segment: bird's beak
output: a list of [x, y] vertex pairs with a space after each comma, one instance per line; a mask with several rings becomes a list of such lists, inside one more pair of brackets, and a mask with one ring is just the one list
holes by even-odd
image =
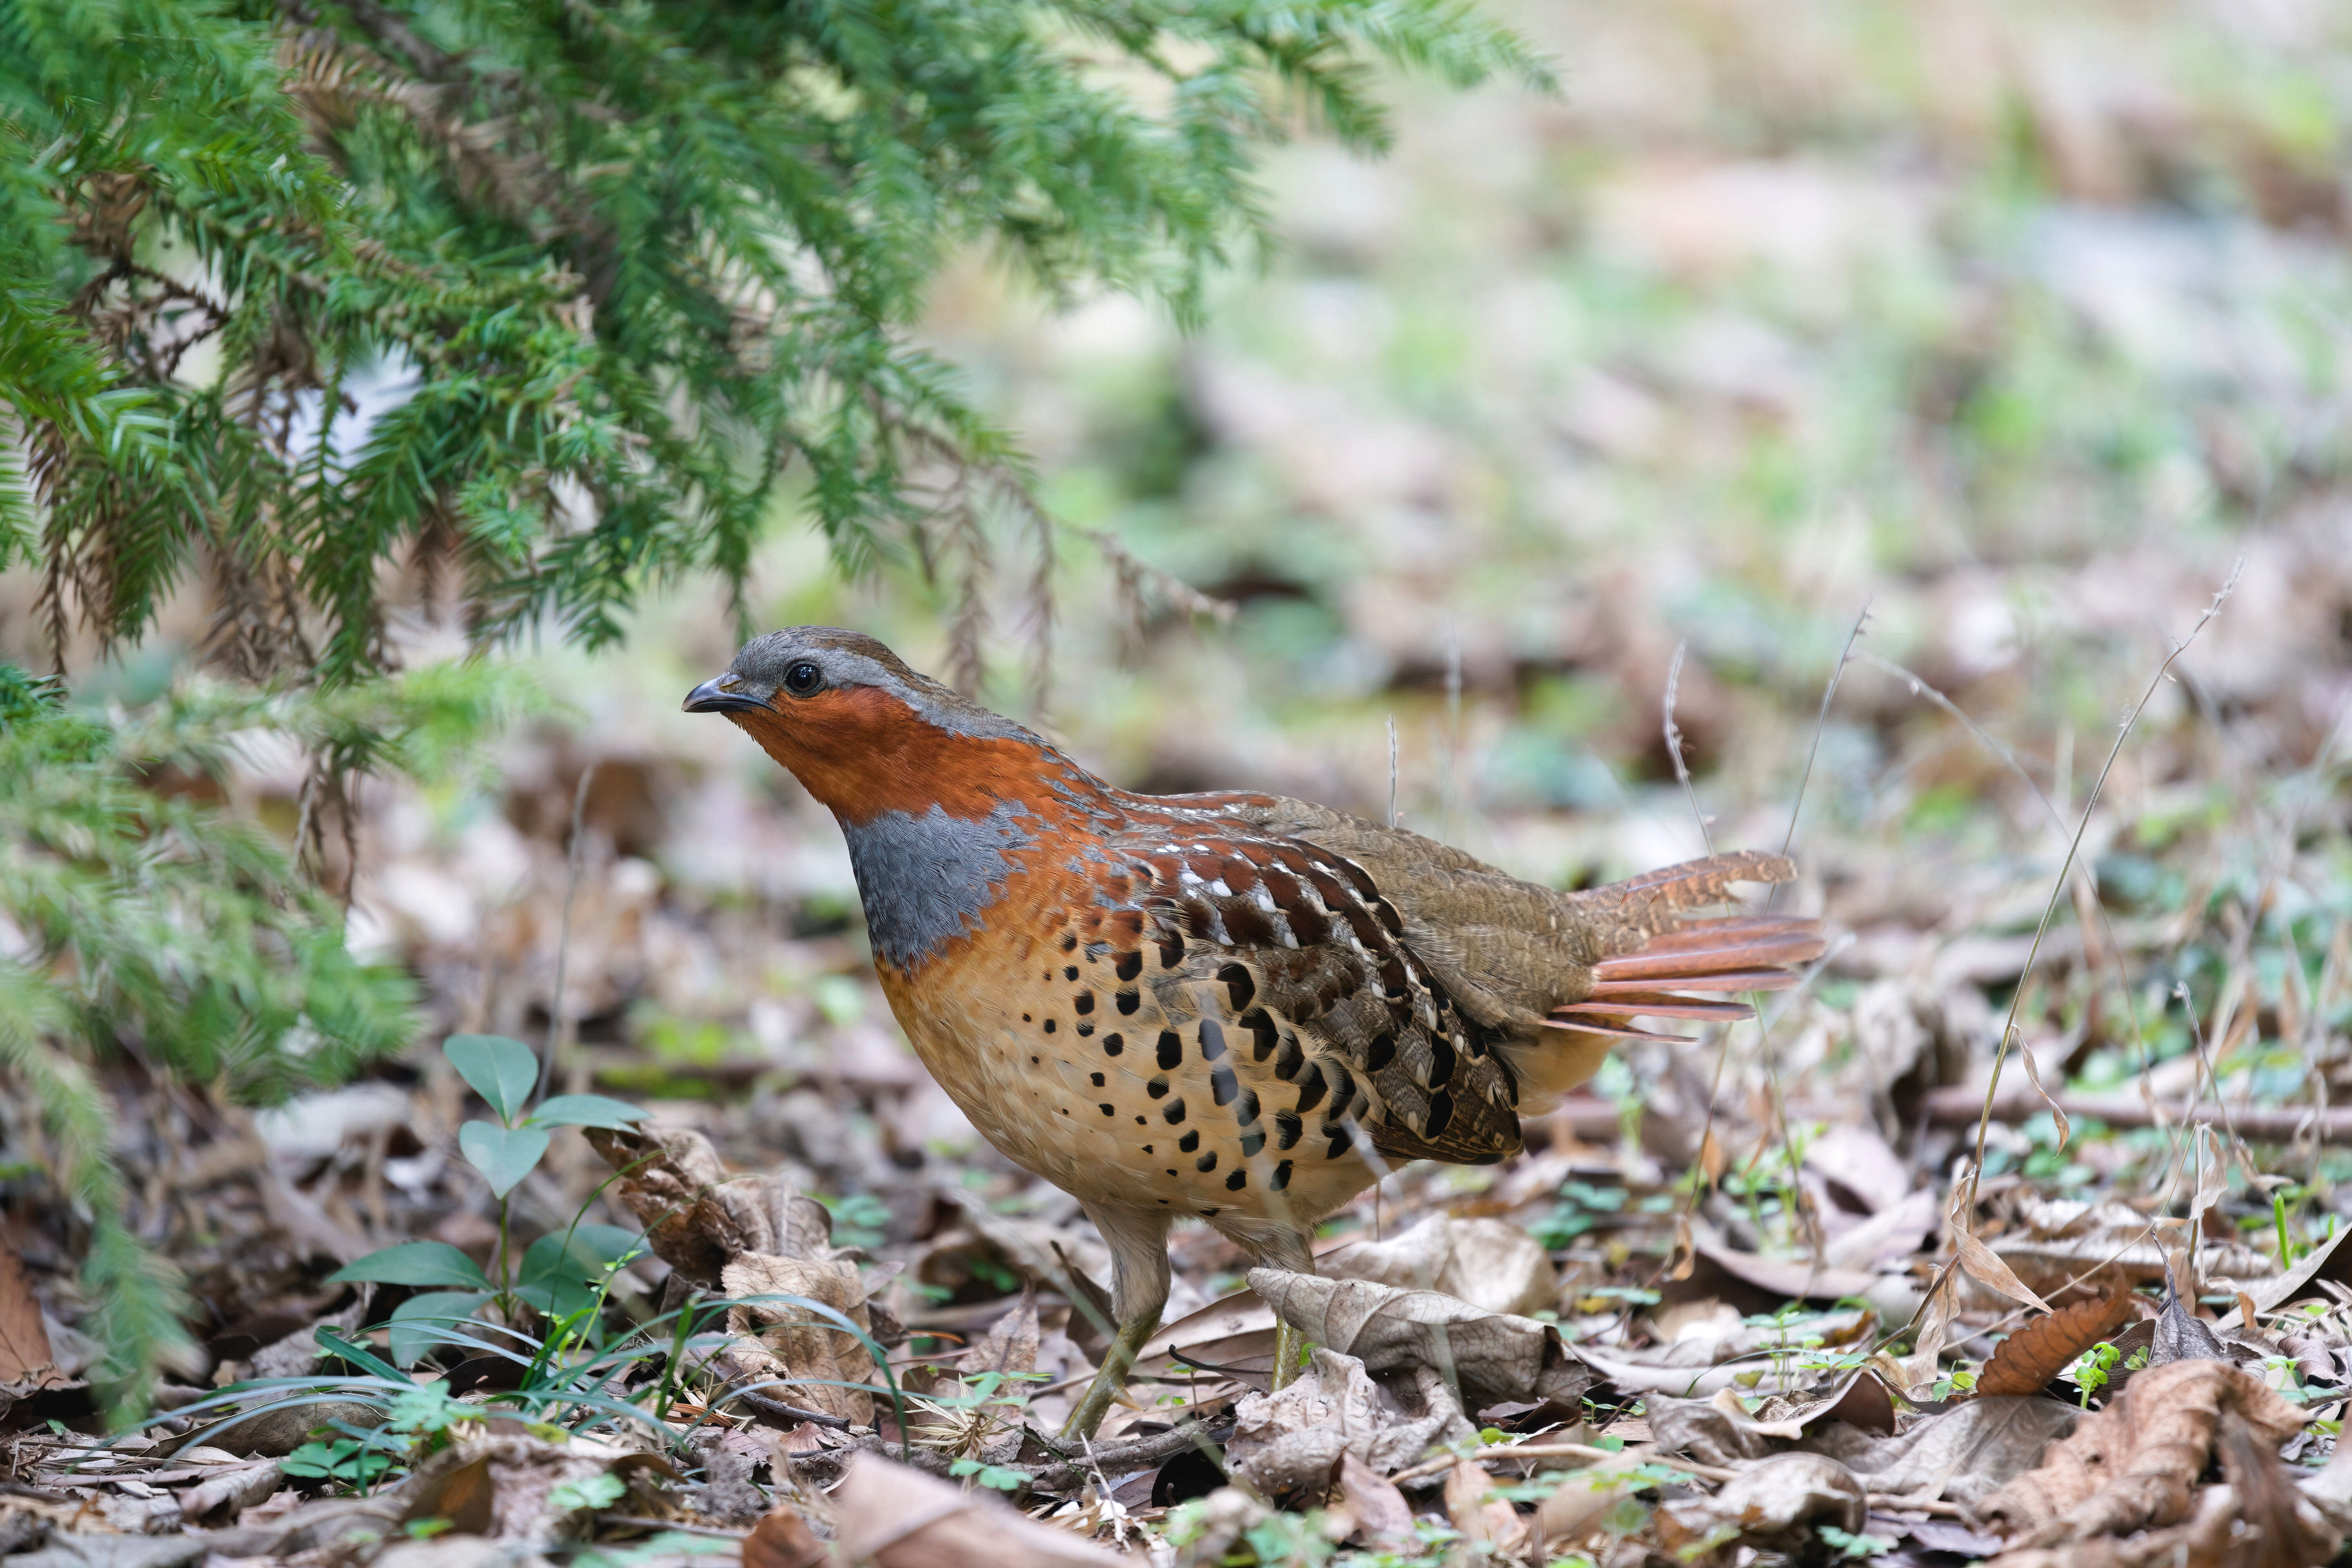
[[745, 692], [727, 689], [728, 683], [733, 679], [732, 676], [723, 675], [702, 683], [692, 689], [684, 700], [683, 711], [700, 712], [764, 710], [768, 704]]

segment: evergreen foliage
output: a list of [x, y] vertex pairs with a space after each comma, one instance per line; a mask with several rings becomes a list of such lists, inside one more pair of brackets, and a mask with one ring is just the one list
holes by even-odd
[[63, 708], [55, 684], [0, 662], [0, 1077], [24, 1086], [46, 1123], [53, 1180], [90, 1227], [82, 1282], [93, 1314], [84, 1324], [109, 1350], [108, 1379], [135, 1387], [183, 1341], [176, 1276], [126, 1227], [109, 1110], [95, 1069], [118, 1054], [248, 1103], [268, 1103], [303, 1085], [337, 1082], [367, 1057], [404, 1044], [415, 1028], [412, 982], [396, 969], [358, 963], [346, 948], [341, 910], [296, 868], [277, 837], [211, 804], [243, 738], [268, 732], [369, 767], [440, 773], [464, 742], [531, 698], [496, 665], [441, 666], [308, 696], [192, 684], [137, 717], [111, 721]]
[[780, 510], [804, 507], [851, 571], [890, 551], [976, 581], [985, 569], [981, 508], [1026, 502], [1018, 453], [901, 334], [947, 251], [988, 241], [1053, 290], [1108, 284], [1196, 308], [1204, 273], [1258, 236], [1252, 153], [1302, 110], [1365, 148], [1384, 135], [1369, 68], [1404, 62], [1458, 83], [1543, 70], [1517, 39], [1454, 0], [819, 0], [659, 5], [586, 0], [0, 0], [0, 400], [20, 422], [28, 464], [0, 478], [0, 557], [39, 563], [53, 636], [82, 618], [110, 640], [138, 636], [166, 593], [200, 564], [214, 577], [218, 654], [240, 672], [357, 679], [386, 664], [386, 564], [455, 568], [470, 628], [486, 638], [553, 620], [592, 646], [618, 638], [631, 595], [653, 575], [709, 569], [740, 591], [759, 529]]

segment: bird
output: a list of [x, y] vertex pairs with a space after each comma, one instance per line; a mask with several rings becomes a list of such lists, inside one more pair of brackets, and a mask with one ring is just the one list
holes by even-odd
[[[1756, 850], [1717, 854], [1601, 887], [1568, 892], [1518, 879], [1422, 834], [1276, 795], [1235, 791], [1156, 796], [1114, 787], [1028, 730], [913, 669], [876, 638], [841, 628], [800, 626], [759, 636], [683, 700], [686, 711], [723, 713], [835, 815], [849, 849], [880, 986], [917, 1056], [983, 1137], [1014, 1164], [1075, 1196], [1109, 1248], [1115, 1331], [1063, 1435], [1088, 1438], [1122, 1393], [1138, 1352], [1157, 1330], [1171, 1281], [1167, 1237], [1178, 1219], [1204, 1220], [1263, 1264], [1311, 1274], [1313, 1228], [1401, 1161], [1497, 1163], [1522, 1148], [1521, 1124], [1591, 1078], [1617, 1041], [1668, 1038], [1635, 1020], [1730, 1021], [1752, 1015], [1733, 994], [1781, 988], [1825, 950], [1820, 921], [1795, 915], [1692, 913], [1728, 902], [1733, 884], [1792, 881], [1790, 860]], [[1287, 1324], [1278, 1324], [1274, 1382], [1284, 1383], [1306, 1348]]]

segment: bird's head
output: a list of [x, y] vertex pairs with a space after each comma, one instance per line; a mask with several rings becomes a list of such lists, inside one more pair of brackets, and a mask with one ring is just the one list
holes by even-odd
[[984, 815], [995, 802], [1018, 797], [1020, 782], [1034, 778], [1044, 743], [1027, 731], [911, 668], [875, 638], [836, 627], [802, 626], [769, 633], [743, 646], [725, 673], [695, 688], [683, 701], [686, 712], [723, 712], [845, 821], [862, 821], [889, 809], [920, 814], [938, 804], [953, 815]]

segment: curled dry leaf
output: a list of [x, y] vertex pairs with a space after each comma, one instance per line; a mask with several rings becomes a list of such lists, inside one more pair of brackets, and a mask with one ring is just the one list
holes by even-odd
[[1576, 1400], [1597, 1381], [1592, 1373], [1567, 1351], [1554, 1326], [1532, 1319], [1486, 1311], [1451, 1296], [1352, 1280], [1335, 1280], [1261, 1267], [1246, 1276], [1253, 1290], [1313, 1342], [1358, 1360], [1373, 1374], [1420, 1367], [1432, 1368], [1461, 1391], [1464, 1406], [1473, 1411], [1509, 1401]]
[[405, 1484], [404, 1520], [451, 1519], [460, 1530], [539, 1548], [567, 1535], [572, 1526], [572, 1510], [553, 1505], [552, 1495], [559, 1485], [583, 1481], [607, 1472], [610, 1458], [526, 1434], [496, 1433], [456, 1445], [427, 1459]]
[[740, 1561], [742, 1568], [815, 1568], [830, 1560], [827, 1545], [815, 1536], [799, 1511], [788, 1504], [777, 1507], [761, 1517], [742, 1542]]
[[1660, 1510], [1662, 1535], [1670, 1548], [1707, 1539], [1722, 1531], [1736, 1531], [1742, 1543], [1761, 1548], [1790, 1544], [1816, 1524], [1830, 1524], [1857, 1534], [1862, 1531], [1867, 1512], [1864, 1485], [1845, 1466], [1823, 1455], [1786, 1452], [1745, 1465], [1714, 1496], [1664, 1505]]
[[1338, 1247], [1318, 1258], [1318, 1273], [1328, 1278], [1360, 1279], [1400, 1288], [1436, 1290], [1492, 1312], [1527, 1314], [1554, 1307], [1559, 1285], [1548, 1253], [1521, 1227], [1496, 1218], [1460, 1218], [1438, 1213], [1386, 1242], [1357, 1241]]
[[1450, 1521], [1474, 1549], [1483, 1548], [1487, 1555], [1509, 1555], [1526, 1540], [1529, 1527], [1508, 1501], [1494, 1497], [1495, 1482], [1483, 1468], [1468, 1458], [1457, 1458], [1448, 1473], [1444, 1490], [1444, 1505]]
[[2033, 1468], [2053, 1442], [2074, 1429], [2083, 1413], [2076, 1406], [2041, 1397], [1992, 1396], [1976, 1398], [1915, 1422], [1897, 1436], [1874, 1437], [1855, 1428], [1831, 1424], [1807, 1435], [1806, 1447], [1840, 1459], [1875, 1492], [1924, 1500], [1945, 1499], [1969, 1505]]
[[2277, 1446], [2303, 1426], [2303, 1412], [2252, 1376], [2226, 1362], [2198, 1359], [2147, 1369], [2134, 1376], [2117, 1401], [2084, 1419], [2074, 1435], [2053, 1445], [2038, 1468], [2010, 1482], [1980, 1507], [1988, 1524], [2024, 1547], [2049, 1547], [2179, 1523], [2190, 1515], [2197, 1482], [2222, 1443], [2242, 1456], [2261, 1452], [2274, 1465]]
[[822, 1207], [774, 1176], [737, 1176], [729, 1174], [708, 1139], [698, 1131], [668, 1127], [643, 1127], [633, 1129], [584, 1129], [590, 1143], [620, 1175], [615, 1186], [617, 1198], [645, 1225], [648, 1247], [688, 1282], [712, 1290], [719, 1288], [727, 1263], [748, 1252], [792, 1258], [829, 1258], [829, 1219]]
[[1067, 1532], [1027, 1519], [992, 1496], [962, 1489], [867, 1452], [853, 1458], [834, 1497], [840, 1531], [836, 1550], [843, 1560], [877, 1568], [970, 1568], [981, 1564], [1037, 1568], [1120, 1568], [1128, 1560]]
[[[770, 1301], [730, 1307], [727, 1317], [730, 1331], [744, 1336], [729, 1348], [732, 1366], [759, 1379], [792, 1378], [793, 1403], [866, 1426], [873, 1423], [873, 1397], [863, 1386], [873, 1375], [875, 1363], [863, 1341], [815, 1310], [788, 1303]], [[793, 1295], [834, 1310], [862, 1331], [871, 1331], [865, 1290], [856, 1265], [842, 1260], [815, 1260], [745, 1252], [730, 1261], [720, 1272], [724, 1289], [731, 1298]]]
[[1400, 1389], [1374, 1382], [1360, 1359], [1318, 1345], [1306, 1373], [1275, 1394], [1244, 1395], [1236, 1408], [1235, 1426], [1224, 1450], [1227, 1468], [1269, 1497], [1297, 1489], [1319, 1493], [1344, 1456], [1351, 1456], [1374, 1471], [1383, 1473], [1414, 1463], [1432, 1444], [1471, 1436], [1474, 1430], [1438, 1373], [1427, 1366], [1406, 1366]]
[[1360, 1538], [1368, 1544], [1410, 1542], [1413, 1534], [1413, 1510], [1397, 1487], [1351, 1451], [1343, 1450], [1333, 1467], [1330, 1479]]
[[989, 1373], [1029, 1373], [1036, 1370], [1041, 1337], [1034, 1286], [1025, 1289], [1014, 1309], [997, 1320], [983, 1335], [965, 1351], [959, 1361], [960, 1370], [968, 1376]]
[[1641, 1454], [1628, 1451], [1568, 1475], [1538, 1506], [1530, 1532], [1530, 1547], [1538, 1552], [1554, 1553], [1586, 1546], [1622, 1500], [1656, 1482], [1640, 1474], [1644, 1463]]
[[433, 1474], [415, 1487], [400, 1521], [403, 1528], [436, 1523], [447, 1534], [490, 1535], [495, 1522], [496, 1484], [488, 1454], [484, 1453]]
[[2029, 1395], [2038, 1394], [2083, 1352], [2109, 1337], [2129, 1321], [2136, 1308], [2132, 1296], [2120, 1292], [2103, 1298], [2075, 1303], [2032, 1321], [2004, 1341], [1985, 1364], [1977, 1381], [1977, 1392], [1983, 1395]]

